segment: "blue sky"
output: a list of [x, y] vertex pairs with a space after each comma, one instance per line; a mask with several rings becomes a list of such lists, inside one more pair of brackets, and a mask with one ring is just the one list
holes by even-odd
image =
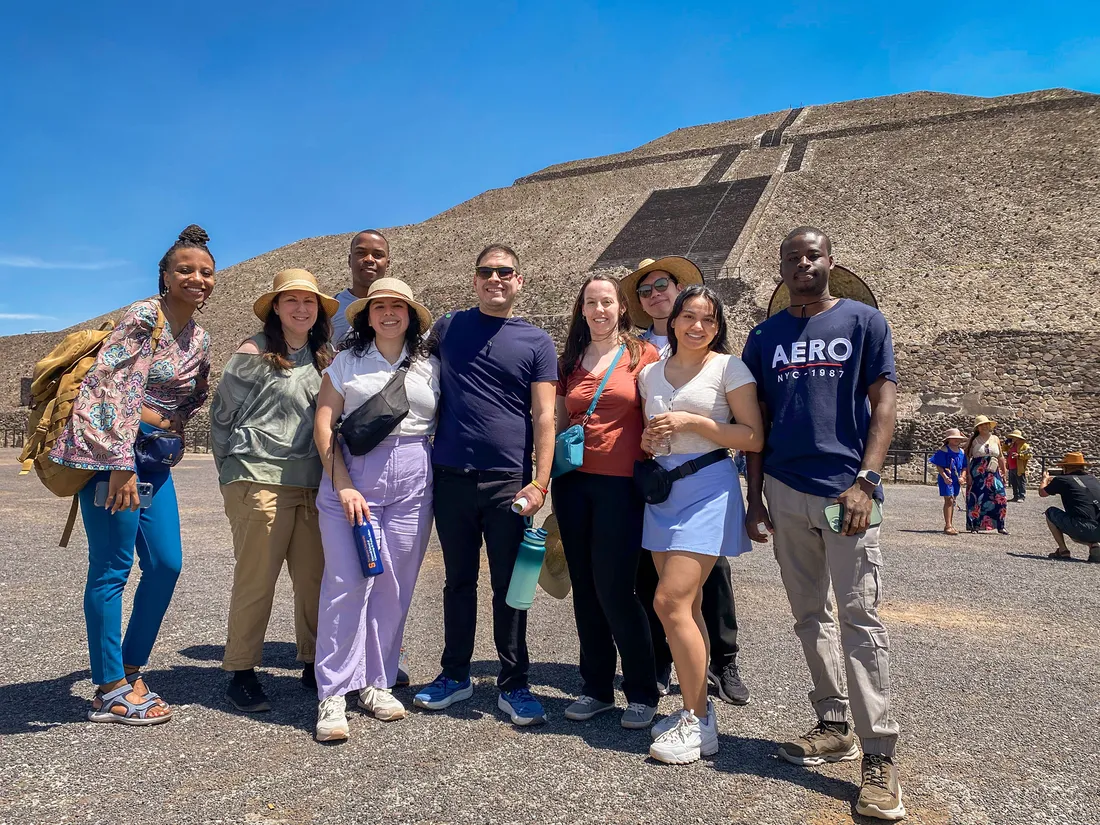
[[911, 11], [884, 3], [677, 3], [626, 2], [484, 3], [218, 2], [6, 3], [0, 21], [0, 334], [61, 328], [154, 292], [157, 260], [183, 226], [194, 221], [208, 229], [220, 268], [305, 237], [421, 221], [461, 201], [557, 162], [627, 150], [677, 128], [804, 105], [922, 90], [993, 96], [1059, 86], [1100, 93], [1100, 42], [1089, 3], [1021, 3], [913, 3]]

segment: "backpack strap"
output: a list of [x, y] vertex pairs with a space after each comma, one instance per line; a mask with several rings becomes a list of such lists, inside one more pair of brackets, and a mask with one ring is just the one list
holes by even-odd
[[59, 541], [59, 547], [66, 548], [74, 528], [79, 506], [79, 499], [78, 495], [73, 495], [71, 505], [63, 531]]
[[167, 323], [167, 319], [162, 310], [159, 299], [157, 300], [157, 320], [151, 334], [151, 344], [152, 352], [155, 354]]

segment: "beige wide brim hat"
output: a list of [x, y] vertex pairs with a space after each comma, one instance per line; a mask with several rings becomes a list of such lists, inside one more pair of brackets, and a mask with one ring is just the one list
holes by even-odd
[[375, 280], [369, 287], [367, 296], [351, 303], [344, 312], [349, 325], [354, 326], [356, 316], [367, 307], [370, 301], [381, 298], [395, 298], [403, 300], [410, 307], [416, 311], [420, 322], [422, 334], [431, 330], [433, 320], [431, 314], [423, 304], [415, 300], [408, 284], [397, 278], [386, 277]]
[[1005, 438], [1017, 438], [1022, 439], [1026, 436], [1018, 429], [1015, 429], [1009, 433]]
[[990, 424], [997, 427], [998, 422], [983, 414], [977, 416], [974, 421], [974, 428], [976, 429], [985, 424]]
[[1088, 466], [1082, 452], [1070, 452], [1065, 454], [1063, 460], [1055, 465], [1065, 468], [1082, 468]]
[[680, 256], [667, 256], [656, 260], [648, 258], [641, 261], [637, 269], [623, 278], [620, 282], [628, 308], [631, 321], [636, 327], [647, 329], [652, 325], [653, 319], [643, 310], [636, 291], [638, 283], [649, 274], [655, 271], [664, 271], [675, 277], [681, 289], [691, 285], [700, 285], [705, 282], [700, 270], [692, 261]]
[[539, 586], [548, 594], [557, 599], [564, 599], [571, 590], [571, 581], [555, 513], [551, 514], [545, 521], [542, 526], [548, 533], [545, 544], [546, 550], [538, 582]]
[[278, 272], [274, 278], [272, 290], [259, 297], [254, 303], [253, 307], [255, 315], [262, 321], [266, 321], [276, 298], [280, 292], [298, 290], [310, 292], [318, 296], [319, 300], [327, 315], [331, 319], [339, 309], [339, 301], [325, 294], [320, 291], [315, 276], [307, 270], [292, 268]]
[[966, 441], [969, 437], [961, 432], [958, 428], [951, 428], [945, 432], [942, 439], [943, 441], [958, 440]]
[[[877, 309], [878, 303], [870, 287], [860, 278], [850, 270], [841, 265], [834, 265], [830, 271], [829, 280], [829, 294], [836, 298], [845, 298], [857, 301]], [[769, 302], [766, 316], [770, 317], [790, 306], [790, 293], [786, 284], [781, 283], [775, 288]]]

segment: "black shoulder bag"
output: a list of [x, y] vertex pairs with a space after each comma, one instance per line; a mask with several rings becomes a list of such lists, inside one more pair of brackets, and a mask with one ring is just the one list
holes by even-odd
[[405, 387], [405, 379], [412, 360], [407, 357], [393, 374], [381, 391], [336, 423], [333, 429], [332, 449], [335, 454], [338, 435], [353, 456], [365, 455], [379, 445], [410, 412]]
[[635, 462], [633, 473], [633, 480], [639, 492], [648, 504], [660, 504], [668, 499], [675, 481], [693, 474], [707, 467], [729, 458], [729, 450], [720, 448], [688, 461], [668, 471], [652, 458]]

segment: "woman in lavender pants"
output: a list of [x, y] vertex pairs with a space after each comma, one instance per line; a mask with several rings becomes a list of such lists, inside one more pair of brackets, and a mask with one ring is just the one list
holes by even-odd
[[[396, 680], [403, 631], [417, 577], [429, 539], [432, 520], [432, 475], [429, 437], [434, 433], [439, 395], [439, 362], [423, 350], [422, 333], [431, 328], [431, 317], [405, 283], [387, 277], [373, 282], [366, 297], [351, 304], [345, 312], [351, 328], [343, 349], [324, 373], [315, 420], [315, 439], [325, 467], [317, 501], [325, 561], [320, 597], [316, 659], [319, 706], [316, 733], [318, 742], [347, 739], [346, 694], [359, 691], [358, 707], [386, 722], [404, 718], [406, 710], [388, 689]], [[379, 392], [408, 358], [409, 363], [404, 383], [410, 412], [380, 444], [364, 456], [352, 456], [342, 443], [334, 449], [333, 425]], [[369, 519], [378, 541], [384, 573], [370, 578], [363, 577], [354, 543], [352, 525]]]

